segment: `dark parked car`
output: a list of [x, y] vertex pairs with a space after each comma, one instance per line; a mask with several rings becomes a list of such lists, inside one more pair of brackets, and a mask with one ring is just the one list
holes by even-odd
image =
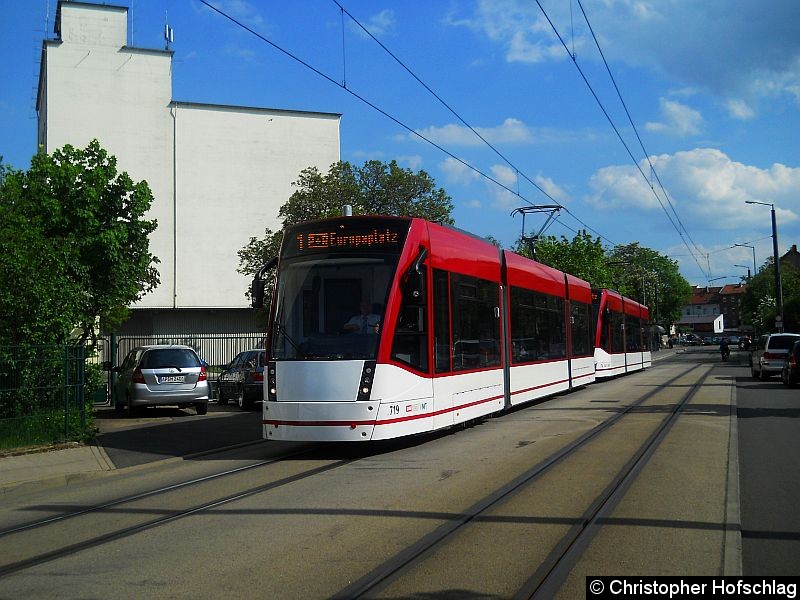
[[181, 408], [193, 406], [199, 415], [206, 415], [209, 393], [206, 366], [191, 347], [179, 345], [154, 345], [134, 348], [129, 352], [121, 365], [110, 370], [118, 374], [115, 386], [115, 408], [121, 412], [127, 408], [129, 413], [133, 413], [136, 408], [151, 405], [176, 405]]
[[234, 399], [242, 410], [251, 410], [256, 402], [263, 401], [264, 369], [265, 350], [261, 349], [251, 349], [238, 354], [222, 371], [217, 380], [217, 403], [226, 404], [229, 399]]
[[751, 376], [765, 380], [772, 375], [781, 373], [790, 349], [795, 342], [800, 339], [800, 334], [788, 333], [775, 333], [760, 336], [753, 346], [751, 357]]
[[789, 352], [788, 357], [781, 373], [781, 378], [784, 384], [790, 387], [796, 386], [800, 380], [800, 339], [794, 343]]

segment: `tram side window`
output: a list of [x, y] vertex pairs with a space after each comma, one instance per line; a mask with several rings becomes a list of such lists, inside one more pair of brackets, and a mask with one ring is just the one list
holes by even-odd
[[651, 351], [654, 346], [654, 335], [656, 335], [652, 324], [646, 321], [642, 321], [642, 329], [643, 351]]
[[[427, 305], [416, 302], [410, 302], [405, 297], [401, 305], [392, 346], [392, 358], [423, 372], [428, 372], [427, 313]], [[426, 275], [426, 267], [421, 267], [424, 278]]]
[[433, 274], [433, 312], [434, 328], [435, 373], [451, 372], [450, 332], [449, 295], [449, 278], [447, 272], [434, 269]]
[[[599, 347], [610, 353], [612, 351], [610, 338], [609, 334], [610, 314], [608, 311], [600, 311], [600, 307], [599, 304], [592, 304], [592, 310], [593, 322], [596, 330], [595, 333], [599, 330], [600, 334]], [[594, 339], [592, 339], [592, 343], [594, 343]]]
[[641, 343], [641, 322], [638, 318], [626, 315], [625, 319], [626, 327], [625, 326], [626, 334], [627, 352], [636, 352], [641, 351], [642, 346]]
[[611, 315], [612, 339], [612, 344], [611, 351], [617, 353], [621, 353], [625, 351], [624, 334], [624, 318], [622, 313], [612, 312]]
[[571, 306], [571, 312], [572, 356], [588, 356], [592, 354], [591, 328], [591, 307], [587, 304], [574, 302]]
[[[563, 299], [512, 286], [511, 291], [511, 324], [512, 358], [515, 364], [562, 358], [566, 358], [566, 335]], [[586, 316], [588, 331], [588, 312]]]
[[451, 274], [452, 337], [453, 341], [452, 360], [452, 370], [457, 371], [500, 366], [500, 323], [496, 312], [499, 302], [499, 284], [465, 275]]

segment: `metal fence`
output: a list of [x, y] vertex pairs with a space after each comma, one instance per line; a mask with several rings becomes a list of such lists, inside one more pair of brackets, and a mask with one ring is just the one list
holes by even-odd
[[179, 344], [191, 347], [197, 352], [199, 357], [211, 366], [210, 377], [216, 378], [215, 369], [226, 365], [240, 352], [251, 349], [264, 347], [264, 332], [257, 333], [223, 334], [184, 334], [135, 336], [131, 335], [110, 336], [103, 338], [100, 355], [102, 361], [110, 361], [113, 366], [121, 364], [128, 352], [135, 347], [159, 344]]
[[[209, 365], [208, 378], [211, 385], [211, 395], [215, 393], [216, 388], [214, 384], [220, 371], [240, 352], [251, 349], [264, 347], [264, 332], [256, 333], [220, 334], [187, 334], [131, 335], [109, 336], [101, 339], [97, 360], [110, 362], [112, 366], [120, 365], [129, 351], [136, 347], [160, 344], [178, 344], [192, 347], [201, 359]], [[114, 373], [106, 373], [106, 386], [109, 392], [102, 402], [114, 404]]]
[[80, 440], [90, 434], [91, 418], [87, 419], [86, 399], [94, 390], [87, 391], [85, 346], [54, 346], [0, 346], [0, 450], [25, 446]]

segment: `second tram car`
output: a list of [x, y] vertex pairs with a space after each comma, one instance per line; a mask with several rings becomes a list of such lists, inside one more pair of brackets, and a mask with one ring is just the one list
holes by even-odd
[[[624, 323], [622, 362], [603, 371], [603, 377], [649, 366], [649, 352], [644, 353], [642, 336], [647, 308], [607, 290], [592, 290], [587, 282], [497, 247], [487, 241], [458, 230], [416, 218], [351, 216], [304, 223], [286, 229], [281, 249], [268, 329], [263, 428], [266, 440], [359, 441], [387, 439], [445, 428], [592, 382], [600, 375], [595, 365], [602, 336], [615, 337]], [[610, 345], [608, 355], [618, 357], [617, 345]]]
[[646, 306], [620, 295], [617, 291], [605, 289], [594, 289], [592, 293], [593, 312], [595, 325], [594, 353], [595, 359], [595, 375], [597, 379], [607, 378], [643, 369], [651, 366], [649, 310]]

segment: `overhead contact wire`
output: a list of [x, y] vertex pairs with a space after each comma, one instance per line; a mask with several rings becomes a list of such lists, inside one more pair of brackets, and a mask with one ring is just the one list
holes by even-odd
[[298, 57], [213, 5], [206, 0], [199, 0], [199, 2], [285, 55], [351, 95], [377, 112], [412, 134], [424, 141], [477, 174], [530, 204], [533, 203], [496, 179], [472, 165], [412, 128], [351, 89], [343, 85], [302, 59]]

